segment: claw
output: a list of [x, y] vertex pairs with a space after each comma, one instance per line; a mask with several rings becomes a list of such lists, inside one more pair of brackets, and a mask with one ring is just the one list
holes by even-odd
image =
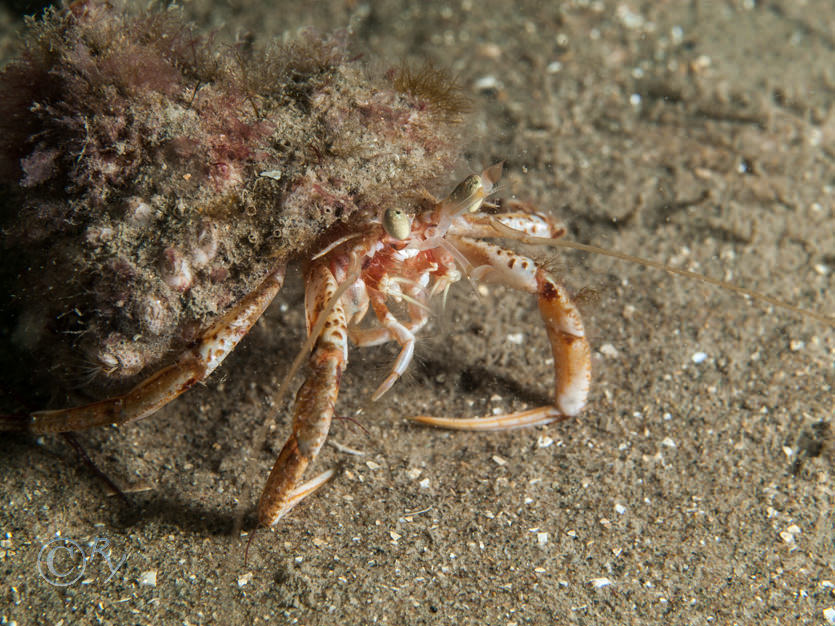
[[544, 406], [530, 410], [494, 416], [475, 418], [456, 418], [425, 416], [417, 416], [409, 418], [413, 421], [435, 427], [455, 430], [478, 431], [500, 431], [544, 425], [569, 419], [569, 416], [562, 413], [552, 406]]
[[[267, 480], [258, 505], [259, 524], [266, 527], [272, 526], [303, 498], [326, 482], [332, 475], [332, 471], [321, 474], [315, 479], [299, 485], [305, 469], [317, 456], [327, 436], [338, 396], [340, 379], [347, 360], [347, 320], [343, 305], [339, 299], [336, 279], [324, 263], [318, 262], [308, 270], [308, 286], [305, 298], [309, 334], [322, 321], [321, 331], [316, 334], [315, 348], [309, 359], [310, 373], [296, 395], [293, 418], [293, 430], [282, 449]], [[338, 298], [327, 314], [323, 314], [334, 297]]]
[[315, 492], [333, 477], [336, 473], [334, 469], [330, 469], [295, 488], [290, 494], [285, 501], [282, 509], [278, 514], [272, 523], [274, 524], [286, 515], [292, 509], [305, 498]]
[[396, 372], [392, 372], [392, 373], [388, 375], [384, 381], [380, 384], [371, 397], [372, 401], [376, 401], [380, 399], [394, 384], [400, 377], [400, 374]]

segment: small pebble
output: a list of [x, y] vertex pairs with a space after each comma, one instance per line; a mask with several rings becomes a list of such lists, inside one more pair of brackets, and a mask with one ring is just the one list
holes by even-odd
[[619, 356], [618, 350], [610, 343], [606, 343], [599, 348], [599, 352], [605, 356], [615, 358]]
[[498, 90], [502, 87], [502, 83], [493, 75], [487, 75], [475, 80], [474, 87], [476, 91], [487, 91]]
[[494, 60], [498, 60], [502, 56], [502, 52], [501, 48], [497, 45], [493, 43], [485, 43], [478, 46], [477, 53], [481, 56]]
[[617, 17], [619, 18], [626, 28], [633, 29], [639, 29], [645, 25], [645, 18], [640, 14], [633, 11], [626, 5], [622, 4], [617, 7], [616, 12]]
[[695, 72], [703, 71], [710, 67], [712, 62], [710, 57], [706, 55], [701, 55], [692, 62], [691, 67]]
[[537, 448], [546, 448], [551, 446], [555, 442], [552, 438], [546, 435], [540, 435], [537, 439]]
[[781, 531], [780, 534], [781, 539], [787, 544], [790, 545], [794, 543], [795, 539], [793, 534], [787, 531]]

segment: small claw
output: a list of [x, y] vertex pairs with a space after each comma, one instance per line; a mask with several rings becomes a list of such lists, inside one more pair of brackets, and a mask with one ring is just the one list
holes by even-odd
[[453, 418], [426, 416], [420, 416], [410, 417], [411, 420], [434, 427], [457, 430], [478, 431], [498, 431], [545, 425], [557, 421], [561, 421], [570, 418], [552, 406], [544, 406], [529, 410], [495, 416], [475, 418]]
[[371, 397], [372, 401], [376, 401], [380, 399], [394, 384], [400, 376], [397, 372], [392, 372], [378, 387], [375, 391]]
[[335, 470], [331, 469], [322, 473], [310, 480], [304, 483], [292, 491], [280, 512], [272, 522], [272, 526], [282, 518], [293, 508], [305, 498], [315, 492], [335, 475]]
[[482, 172], [481, 177], [484, 184], [484, 189], [485, 195], [490, 195], [495, 189], [496, 184], [501, 176], [504, 165], [504, 160], [487, 168]]

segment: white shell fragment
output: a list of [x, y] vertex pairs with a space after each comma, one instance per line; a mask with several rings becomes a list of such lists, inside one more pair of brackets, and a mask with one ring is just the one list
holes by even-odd
[[546, 435], [540, 435], [537, 439], [537, 448], [545, 448], [549, 447], [554, 444], [554, 440], [550, 436]]
[[619, 351], [610, 343], [606, 343], [599, 348], [599, 352], [603, 355], [607, 357], [615, 358], [619, 356]]
[[796, 525], [792, 524], [783, 531], [780, 532], [779, 535], [786, 545], [793, 546], [795, 543], [796, 536], [801, 533], [801, 529]]
[[503, 85], [494, 75], [486, 75], [476, 80], [474, 84], [475, 91], [488, 91], [501, 89]]

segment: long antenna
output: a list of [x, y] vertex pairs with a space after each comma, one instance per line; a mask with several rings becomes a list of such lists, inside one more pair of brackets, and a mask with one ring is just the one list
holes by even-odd
[[698, 280], [752, 299], [766, 303], [804, 317], [807, 317], [835, 328], [835, 317], [803, 309], [789, 303], [761, 293], [691, 271], [675, 268], [660, 262], [650, 260], [596, 246], [560, 239], [531, 236], [509, 227], [502, 223], [498, 219], [492, 218], [491, 225], [500, 235], [530, 244], [568, 248], [601, 255], [635, 263], [677, 275]]

